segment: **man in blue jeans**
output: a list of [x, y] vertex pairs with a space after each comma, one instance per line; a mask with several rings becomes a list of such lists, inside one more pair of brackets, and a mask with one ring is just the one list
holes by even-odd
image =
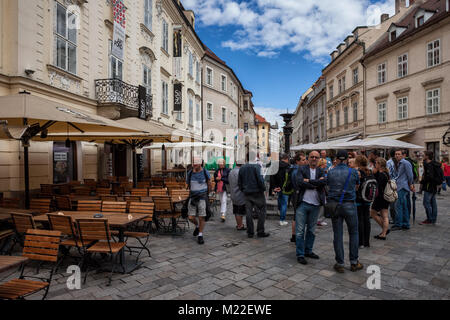
[[273, 180], [274, 186], [274, 192], [278, 193], [278, 207], [280, 214], [280, 226], [285, 226], [289, 224], [286, 221], [286, 216], [288, 205], [289, 195], [284, 193], [283, 187], [290, 182], [288, 181], [289, 177], [290, 163], [289, 155], [283, 153], [280, 158], [279, 166], [278, 171]]
[[[359, 270], [363, 269], [363, 265], [358, 261], [359, 240], [358, 227], [358, 220], [356, 202], [356, 191], [360, 183], [357, 171], [349, 168], [345, 162], [348, 158], [348, 153], [344, 150], [339, 150], [337, 154], [337, 166], [327, 174], [327, 180], [329, 191], [327, 201], [332, 201], [339, 202], [344, 192], [343, 202], [337, 217], [333, 217], [332, 221], [334, 237], [334, 246], [336, 263], [334, 269], [339, 273], [344, 273], [344, 254], [343, 231], [343, 222], [346, 222], [350, 238], [349, 243], [350, 255], [351, 271], [355, 272]], [[345, 186], [348, 176], [349, 180], [346, 190]]]
[[412, 168], [412, 166], [409, 161], [405, 160], [401, 150], [396, 150], [395, 157], [398, 163], [396, 181], [398, 193], [398, 199], [396, 203], [396, 208], [395, 225], [390, 231], [403, 230], [410, 230], [410, 213], [408, 203], [408, 199], [410, 196], [410, 191], [415, 192], [414, 179]]
[[304, 265], [308, 264], [305, 258], [319, 259], [319, 256], [312, 252], [315, 238], [315, 234], [320, 206], [325, 205], [325, 192], [326, 180], [324, 170], [317, 167], [320, 156], [317, 151], [313, 151], [309, 155], [308, 159], [309, 165], [300, 167], [297, 173], [297, 184], [299, 191], [297, 202], [296, 218], [296, 254], [298, 262]]
[[426, 151], [424, 154], [424, 173], [421, 180], [422, 190], [424, 191], [423, 204], [427, 215], [427, 219], [418, 224], [423, 225], [432, 225], [436, 224], [438, 211], [436, 196], [438, 188], [444, 180], [444, 175], [440, 163], [434, 160], [434, 151]]

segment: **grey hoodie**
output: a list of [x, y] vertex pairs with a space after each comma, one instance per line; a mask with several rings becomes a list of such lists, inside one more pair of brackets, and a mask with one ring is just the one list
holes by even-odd
[[236, 166], [236, 168], [232, 170], [229, 174], [228, 179], [229, 182], [231, 199], [233, 203], [233, 205], [238, 205], [240, 206], [245, 205], [245, 196], [239, 188], [238, 180], [239, 178], [239, 172], [240, 168]]

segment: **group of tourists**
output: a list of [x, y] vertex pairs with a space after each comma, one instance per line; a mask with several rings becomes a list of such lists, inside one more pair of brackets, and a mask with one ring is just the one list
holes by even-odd
[[[313, 151], [308, 154], [297, 153], [291, 162], [289, 155], [285, 154], [280, 156], [278, 171], [271, 179], [271, 188], [278, 197], [278, 207], [280, 214], [280, 226], [289, 225], [286, 220], [289, 203], [294, 207], [295, 212], [292, 224], [292, 233], [291, 242], [295, 242], [297, 262], [304, 265], [308, 264], [307, 259], [319, 259], [318, 255], [313, 251], [317, 226], [326, 226], [325, 218], [331, 218], [334, 240], [333, 240], [336, 262], [334, 269], [340, 273], [344, 273], [344, 256], [343, 225], [345, 220], [349, 235], [349, 251], [351, 271], [363, 270], [363, 266], [359, 261], [359, 249], [370, 247], [371, 231], [371, 218], [380, 226], [381, 232], [373, 237], [384, 242], [391, 231], [402, 230], [409, 230], [412, 206], [411, 193], [416, 194], [415, 184], [420, 182], [419, 193], [423, 193], [423, 203], [427, 217], [420, 225], [435, 225], [437, 220], [436, 194], [446, 180], [450, 182], [450, 167], [448, 163], [442, 164], [434, 160], [433, 151], [424, 151], [423, 171], [419, 182], [419, 168], [416, 162], [409, 158], [407, 150], [391, 150], [388, 162], [375, 151], [371, 152], [367, 157], [361, 152], [348, 152], [340, 149], [333, 160], [324, 151]], [[221, 201], [221, 222], [226, 220], [228, 191], [230, 193], [237, 230], [246, 231], [249, 238], [255, 237], [254, 215], [257, 215], [256, 236], [262, 238], [270, 236], [265, 231], [266, 205], [266, 186], [262, 173], [262, 166], [257, 163], [237, 163], [233, 171], [227, 168], [223, 160], [214, 174], [215, 191]], [[188, 174], [187, 181], [191, 191], [188, 208], [190, 220], [196, 225], [194, 236], [198, 237], [198, 244], [204, 244], [203, 233], [209, 204], [208, 197], [208, 184], [212, 181], [208, 171], [202, 168], [201, 159], [194, 159], [193, 171]], [[391, 222], [394, 226], [389, 228]]]

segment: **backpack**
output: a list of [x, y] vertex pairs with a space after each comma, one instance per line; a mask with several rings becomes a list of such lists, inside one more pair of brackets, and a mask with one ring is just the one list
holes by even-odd
[[384, 198], [387, 202], [392, 203], [393, 203], [398, 200], [397, 186], [396, 182], [393, 180], [388, 180], [384, 192]]
[[[190, 195], [189, 197], [185, 202], [181, 210], [181, 214], [182, 218], [187, 219], [188, 217], [188, 205], [191, 198]], [[208, 222], [213, 215], [213, 213], [210, 207], [209, 201], [207, 199], [206, 202], [206, 214], [205, 221]], [[193, 172], [192, 170], [188, 172], [188, 180], [187, 178], [189, 190], [191, 186], [191, 180]], [[208, 184], [209, 180], [207, 175], [206, 173], [206, 169], [203, 168], [203, 171], [206, 183]], [[209, 191], [209, 187], [208, 185], [208, 189]]]
[[284, 182], [282, 188], [282, 193], [285, 195], [291, 195], [295, 192], [294, 187], [292, 181], [292, 175], [293, 169], [291, 168], [285, 172], [285, 177]]
[[370, 203], [374, 201], [376, 197], [377, 194], [378, 184], [375, 178], [372, 174], [368, 175], [364, 174], [365, 175], [361, 178], [361, 182], [357, 193], [357, 198], [358, 202], [363, 202]]
[[418, 169], [418, 164], [417, 162], [413, 160], [408, 157], [405, 159], [410, 163], [412, 167], [413, 177], [415, 182], [417, 182], [419, 178]]

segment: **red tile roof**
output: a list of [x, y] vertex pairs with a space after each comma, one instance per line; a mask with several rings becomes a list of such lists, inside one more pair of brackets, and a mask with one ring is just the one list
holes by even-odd
[[266, 119], [258, 114], [255, 114], [255, 120], [256, 120], [260, 123], [268, 123]]
[[[405, 17], [393, 25], [400, 27], [407, 28], [399, 37], [392, 41], [389, 41], [389, 36], [387, 32], [378, 43], [373, 48], [368, 51], [364, 57], [365, 59], [378, 53], [402, 41], [420, 31], [431, 26], [445, 18], [450, 16], [450, 13], [446, 11], [446, 0], [428, 0], [421, 4], [419, 4], [408, 13], [407, 13]], [[421, 9], [436, 12], [421, 26], [416, 29], [415, 18], [415, 14]]]
[[206, 47], [205, 54], [206, 55], [219, 63], [223, 65], [227, 66], [225, 61], [221, 60], [215, 53], [206, 46], [204, 47]]

